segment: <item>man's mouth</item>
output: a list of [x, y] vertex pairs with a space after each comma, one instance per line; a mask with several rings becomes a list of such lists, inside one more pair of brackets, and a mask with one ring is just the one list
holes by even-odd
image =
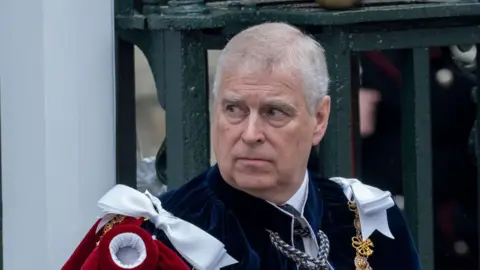
[[238, 158], [239, 161], [249, 163], [255, 163], [270, 162], [270, 160], [263, 158], [258, 158], [254, 157], [256, 158], [246, 157], [241, 157], [243, 158]]

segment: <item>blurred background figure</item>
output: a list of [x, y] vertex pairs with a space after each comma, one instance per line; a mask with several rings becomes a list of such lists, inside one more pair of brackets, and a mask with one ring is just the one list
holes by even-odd
[[[472, 94], [475, 83], [472, 78], [461, 71], [452, 59], [452, 50], [448, 48], [430, 48], [430, 89], [424, 89], [431, 92], [432, 124], [433, 194], [434, 212], [436, 269], [478, 269], [477, 218], [476, 170], [475, 159], [472, 155], [473, 151], [469, 147], [469, 138], [475, 119], [475, 104]], [[390, 191], [397, 196], [397, 201], [401, 207], [403, 196], [401, 150], [401, 114], [402, 76], [401, 71], [406, 63], [401, 51], [384, 51], [380, 52], [367, 52], [361, 55], [361, 88], [359, 92], [360, 128], [362, 139], [362, 178], [365, 182]]]

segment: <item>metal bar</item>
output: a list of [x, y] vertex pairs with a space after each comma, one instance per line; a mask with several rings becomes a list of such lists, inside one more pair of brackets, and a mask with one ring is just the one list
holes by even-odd
[[194, 3], [195, 8], [188, 8], [193, 12], [189, 14], [186, 8], [178, 12], [173, 7], [165, 8], [162, 14], [152, 14], [148, 16], [148, 28], [158, 30], [174, 29], [178, 30], [219, 28], [242, 23], [257, 24], [270, 21], [282, 21], [299, 26], [345, 26], [359, 24], [394, 22], [400, 22], [409, 23], [435, 19], [439, 20], [450, 19], [460, 21], [474, 20], [480, 13], [480, 3], [470, 3], [460, 4], [456, 3], [399, 5], [368, 7], [339, 11], [327, 11], [320, 9], [310, 9], [286, 8], [282, 9], [268, 8], [256, 8], [220, 9], [210, 8], [208, 13], [203, 13], [202, 6]]
[[429, 69], [429, 48], [416, 48], [405, 51], [406, 64], [403, 71], [402, 108], [402, 149], [403, 181], [405, 197], [405, 210], [408, 222], [417, 245], [422, 263], [425, 270], [434, 270], [433, 227], [432, 180], [432, 166], [431, 123]]
[[134, 0], [116, 0], [114, 4], [115, 14], [128, 14], [133, 12], [134, 8]]
[[352, 159], [353, 157], [352, 166], [352, 173], [354, 177], [362, 179], [362, 175], [361, 150], [362, 149], [361, 144], [360, 124], [359, 113], [359, 92], [361, 83], [360, 80], [360, 68], [359, 59], [357, 54], [351, 54], [350, 61], [351, 79], [350, 83], [351, 103], [351, 120], [352, 126], [351, 130], [352, 150]]
[[401, 49], [417, 47], [423, 47], [446, 46], [454, 44], [472, 44], [480, 42], [480, 26], [462, 26], [460, 27], [432, 28], [430, 29], [420, 29], [410, 28], [405, 30], [393, 31], [379, 31], [364, 33], [354, 33], [350, 34], [350, 49], [354, 51], [366, 51], [390, 49]]
[[[166, 110], [166, 84], [167, 78], [166, 69], [168, 69], [168, 64], [166, 61], [166, 53], [164, 32], [158, 31], [154, 34], [147, 37], [149, 38], [143, 38], [144, 41], [148, 39], [148, 42], [144, 42], [140, 45], [143, 49], [148, 61], [154, 78], [158, 101], [160, 106]], [[167, 150], [167, 137], [166, 137], [157, 151], [155, 167], [156, 167], [158, 180], [169, 187], [171, 187], [169, 180], [166, 174]], [[179, 186], [179, 184], [174, 182], [173, 185]], [[165, 128], [168, 126], [165, 123]]]
[[328, 68], [331, 75], [331, 84], [330, 88], [331, 106], [329, 125], [325, 136], [320, 145], [321, 160], [323, 168], [323, 173], [328, 176], [341, 175], [345, 177], [353, 177], [353, 158], [352, 125], [352, 98], [350, 81], [351, 83], [350, 52], [347, 46], [347, 34], [340, 29], [332, 28], [328, 33], [316, 39], [321, 41], [326, 51]]
[[163, 11], [167, 14], [176, 15], [184, 15], [203, 14], [207, 14], [209, 10], [207, 8], [204, 0], [168, 0], [168, 4], [169, 8]]
[[159, 103], [162, 108], [166, 109], [166, 83], [167, 79], [166, 70], [168, 68], [168, 64], [166, 61], [166, 56], [167, 52], [165, 47], [166, 45], [165, 43], [164, 32], [160, 31], [156, 31], [153, 35], [149, 36], [149, 41], [147, 44], [141, 45], [147, 57], [154, 79], [157, 92], [157, 98]]
[[133, 45], [117, 37], [116, 42], [116, 172], [116, 183], [123, 184], [131, 187], [136, 188], [136, 128], [135, 95], [134, 55], [134, 49]]
[[[477, 230], [477, 235], [478, 233], [477, 243], [480, 243], [480, 221], [479, 223], [480, 217], [480, 103], [480, 56], [477, 52], [476, 61], [476, 70], [477, 84], [475, 90], [475, 94], [474, 98], [476, 107], [475, 133], [475, 152], [477, 171]], [[480, 44], [476, 44], [476, 49], [480, 48]], [[478, 260], [480, 260], [480, 249], [479, 251]]]
[[169, 78], [165, 82], [166, 97], [165, 101], [166, 117], [167, 159], [167, 176], [170, 188], [177, 187], [201, 173], [210, 166], [209, 106], [208, 101], [208, 72], [206, 51], [202, 44], [201, 33], [197, 31], [164, 31], [166, 55], [165, 60], [169, 67], [165, 69], [165, 78]]

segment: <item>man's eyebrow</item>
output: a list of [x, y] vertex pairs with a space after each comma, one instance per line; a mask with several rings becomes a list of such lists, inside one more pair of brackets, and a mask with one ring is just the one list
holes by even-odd
[[290, 109], [295, 110], [296, 106], [293, 103], [293, 102], [283, 100], [279, 100], [273, 99], [275, 100], [268, 100], [263, 103], [269, 106], [276, 106]]
[[222, 104], [233, 103], [238, 103], [242, 101], [241, 97], [237, 95], [228, 95], [230, 96], [226, 96], [222, 97], [221, 102]]

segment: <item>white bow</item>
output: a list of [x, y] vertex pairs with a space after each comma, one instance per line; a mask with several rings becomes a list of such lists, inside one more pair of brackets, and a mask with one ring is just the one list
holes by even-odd
[[389, 228], [387, 217], [387, 210], [395, 204], [391, 197], [391, 193], [387, 191], [383, 191], [379, 189], [362, 183], [356, 179], [349, 179], [338, 177], [334, 177], [329, 180], [331, 180], [342, 186], [344, 193], [348, 200], [353, 200], [357, 206], [359, 214], [362, 236], [363, 240], [369, 238], [374, 231], [377, 230], [387, 237], [394, 239], [394, 237]]
[[177, 251], [195, 268], [201, 270], [215, 270], [238, 262], [226, 252], [223, 244], [211, 235], [192, 224], [179, 218], [175, 217], [170, 213], [163, 209], [160, 200], [148, 192], [142, 193], [134, 189], [124, 185], [116, 185], [101, 198], [98, 202], [98, 206], [104, 211], [105, 215], [99, 224], [97, 231], [110, 220], [115, 215], [123, 215], [138, 218], [143, 217], [147, 218], [154, 224], [156, 228], [163, 230]]

